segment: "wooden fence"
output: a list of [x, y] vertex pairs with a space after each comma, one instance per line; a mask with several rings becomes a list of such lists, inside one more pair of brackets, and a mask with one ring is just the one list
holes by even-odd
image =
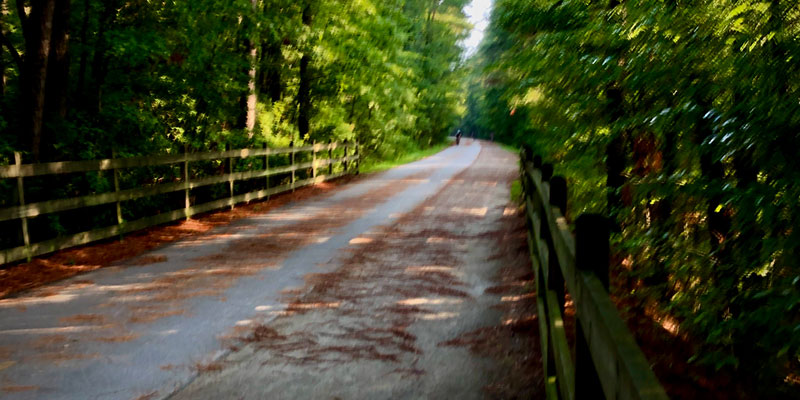
[[[553, 176], [553, 165], [543, 164], [541, 157], [532, 155], [531, 150], [522, 150], [521, 155], [521, 173], [527, 213], [529, 246], [536, 280], [539, 329], [547, 399], [667, 399], [665, 392], [652, 371], [646, 359], [622, 320], [609, 296], [609, 221], [598, 214], [583, 214], [575, 221], [576, 231], [574, 238], [566, 219], [567, 187], [564, 177]], [[565, 289], [569, 294], [576, 311], [574, 348], [570, 348], [564, 323]]]
[[[271, 195], [322, 182], [353, 172], [357, 173], [360, 159], [358, 143], [329, 143], [325, 144], [315, 144], [282, 148], [240, 149], [211, 152], [204, 152], [96, 160], [22, 164], [20, 153], [15, 153], [15, 165], [0, 166], [0, 179], [16, 179], [19, 205], [0, 209], [0, 222], [19, 219], [24, 245], [0, 250], [0, 265], [21, 260], [67, 248], [117, 236], [126, 233], [185, 218], [189, 218], [193, 215], [267, 197]], [[67, 235], [36, 243], [31, 243], [27, 219], [47, 214], [101, 205], [116, 203], [117, 224], [75, 234]], [[32, 203], [25, 203], [24, 178], [108, 170], [113, 171], [114, 191]], [[184, 190], [184, 204], [182, 208], [130, 221], [123, 220], [121, 202]], [[171, 164], [181, 164], [182, 179], [178, 182], [153, 184], [126, 190], [120, 190], [119, 171], [127, 168], [161, 166]], [[190, 190], [200, 187], [228, 182], [230, 196], [201, 204], [191, 204]], [[223, 160], [227, 161], [227, 173], [194, 179], [190, 177], [189, 162]], [[233, 159], [263, 157], [263, 168], [249, 171], [232, 172]], [[234, 181], [265, 178], [264, 189], [234, 195]], [[273, 187], [269, 186], [269, 176], [291, 173], [289, 183]], [[270, 168], [269, 156], [288, 154], [289, 164]], [[311, 161], [296, 164], [295, 157], [299, 153], [311, 153]], [[310, 169], [310, 176], [297, 181], [296, 171]], [[344, 149], [342, 157], [333, 158], [334, 150]], [[334, 167], [338, 162], [342, 169], [334, 174]]]

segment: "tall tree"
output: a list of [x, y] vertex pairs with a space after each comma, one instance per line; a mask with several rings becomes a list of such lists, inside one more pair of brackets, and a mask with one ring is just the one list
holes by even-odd
[[[313, 43], [306, 43], [306, 47], [303, 51], [300, 61], [299, 72], [299, 87], [297, 97], [298, 109], [297, 128], [301, 139], [309, 133], [310, 124], [311, 102], [311, 77], [310, 64], [312, 59]], [[311, 30], [314, 15], [314, 7], [315, 5], [313, 0], [308, 0], [304, 5], [302, 12], [302, 23], [306, 29]], [[311, 41], [311, 35], [308, 35], [306, 40]]]
[[49, 0], [33, 1], [30, 7], [30, 13], [26, 13], [23, 0], [17, 0], [17, 10], [25, 41], [25, 48], [24, 67], [21, 72], [23, 91], [24, 132], [30, 137], [31, 151], [35, 160], [40, 160], [42, 136], [44, 122], [47, 75], [51, 49], [51, 37], [53, 29], [53, 20], [57, 0]]

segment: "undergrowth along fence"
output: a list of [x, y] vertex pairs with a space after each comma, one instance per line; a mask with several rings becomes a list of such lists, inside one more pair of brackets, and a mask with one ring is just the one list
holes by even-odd
[[[552, 399], [668, 399], [666, 394], [609, 296], [609, 222], [605, 217], [595, 214], [582, 214], [575, 222], [575, 236], [571, 232], [566, 216], [567, 190], [566, 179], [553, 175], [553, 165], [543, 164], [541, 156], [533, 156], [531, 149], [522, 149], [521, 154], [521, 174], [526, 206], [530, 255], [535, 273], [539, 327], [547, 398]], [[574, 338], [574, 347], [570, 346], [564, 321], [567, 292], [576, 312]]]
[[[121, 235], [130, 232], [189, 217], [193, 215], [263, 198], [304, 186], [316, 184], [352, 173], [358, 173], [360, 159], [358, 143], [336, 143], [328, 142], [282, 148], [249, 148], [220, 151], [132, 157], [95, 160], [22, 164], [20, 153], [15, 153], [15, 165], [0, 166], [0, 179], [17, 179], [18, 205], [0, 209], [0, 222], [19, 219], [23, 245], [0, 250], [0, 265], [41, 255], [63, 249]], [[42, 215], [97, 206], [116, 203], [116, 224], [38, 242], [31, 243], [28, 220]], [[114, 191], [26, 203], [24, 179], [52, 175], [112, 171]], [[181, 191], [184, 192], [183, 207], [128, 221], [123, 218], [122, 202]], [[124, 190], [120, 189], [120, 170], [176, 164], [180, 166], [180, 180], [171, 182], [150, 184]], [[226, 183], [229, 196], [194, 205], [191, 189]], [[192, 176], [191, 163], [222, 160], [223, 174], [202, 177]], [[265, 178], [259, 189], [235, 195], [234, 182]], [[248, 164], [257, 166], [245, 171], [233, 172], [234, 159], [256, 159]], [[270, 166], [270, 156], [284, 155], [283, 165]], [[279, 185], [270, 187], [270, 176], [286, 175]], [[303, 179], [298, 179], [298, 171], [305, 171]], [[302, 155], [303, 162], [297, 162], [298, 155]]]

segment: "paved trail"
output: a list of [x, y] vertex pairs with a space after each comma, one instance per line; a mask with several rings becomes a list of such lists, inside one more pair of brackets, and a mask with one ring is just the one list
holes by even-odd
[[513, 155], [495, 146], [476, 144], [452, 147], [434, 156], [357, 182], [327, 196], [294, 204], [211, 231], [208, 235], [171, 244], [119, 265], [86, 274], [15, 298], [0, 300], [0, 397], [12, 399], [109, 399], [166, 398], [184, 399], [405, 398], [466, 398], [538, 396], [542, 378], [536, 375], [535, 320], [530, 311], [529, 278], [520, 246], [519, 216], [509, 204], [509, 185], [517, 170]]

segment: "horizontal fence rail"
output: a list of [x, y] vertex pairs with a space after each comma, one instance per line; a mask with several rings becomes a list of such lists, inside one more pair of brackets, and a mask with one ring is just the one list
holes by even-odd
[[[574, 237], [566, 220], [567, 186], [564, 177], [553, 176], [553, 165], [545, 164], [528, 149], [521, 151], [521, 173], [528, 223], [528, 241], [537, 288], [537, 306], [547, 399], [647, 399], [660, 400], [668, 398], [639, 347], [623, 321], [609, 295], [608, 261], [609, 257], [609, 221], [597, 214], [583, 214], [575, 222], [576, 232]], [[576, 311], [574, 348], [570, 346], [564, 321], [565, 293], [569, 294]]]
[[[360, 157], [358, 143], [333, 143], [332, 142], [282, 148], [241, 149], [220, 151], [104, 159], [100, 160], [72, 161], [31, 164], [21, 164], [21, 154], [15, 152], [15, 165], [0, 166], [0, 179], [16, 179], [19, 205], [0, 208], [0, 222], [19, 219], [24, 245], [0, 250], [0, 265], [22, 260], [67, 248], [113, 237], [134, 231], [190, 217], [194, 215], [251, 201], [358, 172]], [[117, 215], [117, 224], [34, 243], [30, 242], [28, 219], [43, 215], [112, 203], [116, 203]], [[25, 203], [24, 178], [97, 171], [113, 171], [114, 191], [67, 198]], [[180, 191], [184, 192], [184, 207], [131, 221], [125, 221], [122, 216], [121, 202]], [[183, 172], [181, 182], [159, 183], [120, 191], [119, 171], [130, 168], [162, 166], [180, 164]], [[193, 189], [227, 182], [230, 196], [200, 204], [192, 204], [189, 192]], [[227, 160], [226, 174], [191, 179], [189, 171], [189, 162]], [[236, 158], [243, 159], [256, 157], [263, 158], [263, 167], [255, 170], [232, 172], [232, 160]], [[234, 196], [234, 182], [265, 178], [265, 188]], [[273, 187], [269, 186], [269, 176], [292, 174], [288, 183]], [[269, 156], [288, 154], [289, 164], [270, 167]], [[296, 162], [297, 153], [310, 153], [312, 161]], [[311, 176], [297, 180], [296, 171], [309, 171]], [[334, 152], [338, 149], [343, 149], [342, 157], [334, 158]], [[334, 174], [334, 168], [338, 164], [342, 169]]]

